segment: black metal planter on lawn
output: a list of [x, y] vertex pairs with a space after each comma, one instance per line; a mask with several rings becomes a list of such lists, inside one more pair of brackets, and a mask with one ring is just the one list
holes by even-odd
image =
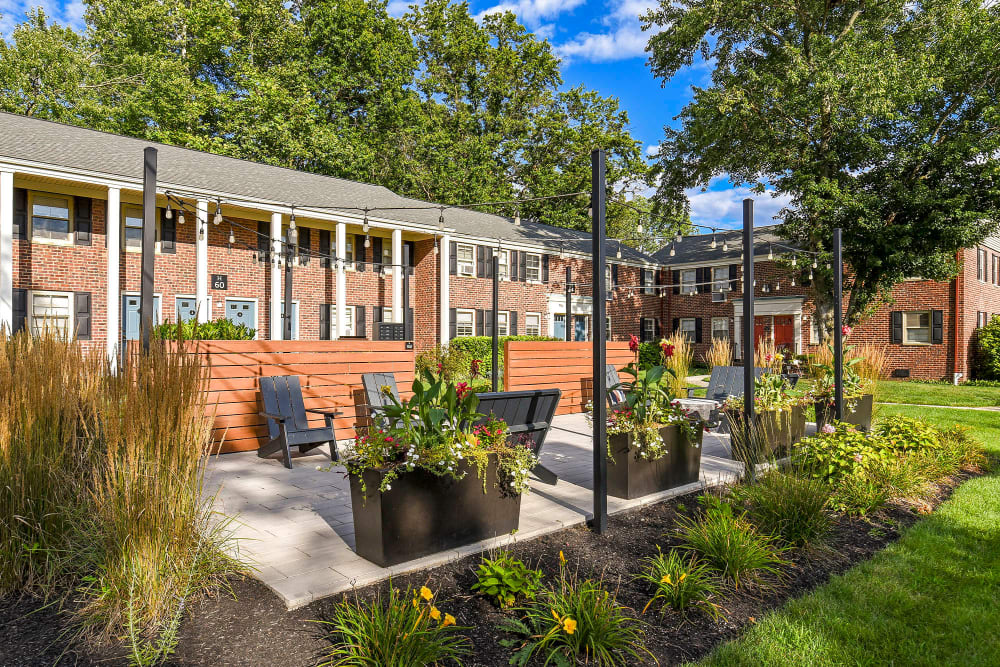
[[466, 475], [460, 480], [438, 476], [420, 469], [405, 472], [392, 482], [389, 490], [381, 492], [382, 471], [373, 469], [363, 472], [366, 492], [362, 492], [361, 480], [353, 474], [350, 478], [351, 494], [357, 553], [366, 559], [384, 567], [411, 560], [434, 553], [510, 533], [518, 528], [521, 496], [517, 494], [503, 494], [497, 487], [497, 458], [491, 454], [486, 470], [486, 492], [474, 466], [465, 461]]
[[[872, 422], [873, 404], [873, 395], [867, 394], [858, 397], [844, 400], [844, 407], [843, 422], [857, 426], [864, 431], [870, 431]], [[823, 400], [815, 402], [816, 424], [818, 430], [834, 419], [834, 405]]]
[[747, 446], [742, 443], [742, 429], [739, 425], [740, 419], [732, 419], [729, 414], [733, 446], [732, 458], [745, 463], [751, 457], [757, 464], [773, 457], [783, 457], [789, 454], [792, 446], [804, 437], [806, 419], [804, 406], [796, 405], [789, 409], [780, 411], [774, 410], [761, 411], [754, 414], [754, 432], [749, 446], [755, 449], [752, 456], [748, 456]]
[[703, 432], [699, 427], [696, 431], [697, 435], [692, 439], [676, 424], [658, 429], [667, 449], [667, 454], [655, 460], [646, 460], [637, 457], [634, 452], [634, 435], [625, 433], [608, 435], [611, 455], [608, 459], [608, 494], [617, 498], [633, 499], [698, 481], [700, 474], [701, 448]]

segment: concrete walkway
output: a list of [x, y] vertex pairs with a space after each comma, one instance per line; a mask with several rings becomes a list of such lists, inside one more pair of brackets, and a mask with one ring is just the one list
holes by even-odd
[[[258, 568], [254, 575], [281, 597], [290, 610], [317, 599], [385, 579], [396, 574], [427, 568], [517, 540], [528, 539], [587, 522], [592, 513], [592, 462], [591, 431], [582, 414], [557, 417], [544, 446], [541, 461], [560, 478], [554, 487], [534, 480], [531, 493], [522, 499], [520, 526], [515, 536], [507, 535], [388, 568], [380, 567], [356, 555], [349, 485], [342, 465], [327, 471], [317, 469], [330, 465], [327, 455], [311, 455], [295, 458], [293, 470], [285, 469], [279, 461], [259, 459], [254, 452], [220, 455], [210, 462], [206, 486], [219, 513], [234, 518], [231, 527], [236, 555]], [[735, 479], [743, 465], [730, 459], [728, 436], [705, 433], [700, 482], [636, 500], [608, 499], [609, 513], [615, 513]]]

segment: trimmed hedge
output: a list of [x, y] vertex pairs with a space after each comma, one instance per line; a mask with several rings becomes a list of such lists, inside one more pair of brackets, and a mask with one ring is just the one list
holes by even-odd
[[[449, 344], [449, 349], [459, 351], [465, 354], [470, 365], [473, 359], [480, 359], [479, 371], [481, 376], [487, 376], [491, 373], [492, 353], [492, 336], [473, 336], [471, 337], [460, 337], [452, 339]], [[498, 362], [501, 373], [504, 361], [504, 344], [508, 341], [557, 341], [562, 339], [544, 336], [516, 335], [512, 336], [499, 336]]]
[[640, 343], [638, 353], [638, 359], [640, 368], [647, 369], [653, 366], [662, 364], [662, 353], [658, 342], [649, 341]]
[[993, 316], [986, 326], [979, 329], [977, 341], [978, 353], [976, 372], [977, 379], [986, 380], [1000, 380], [1000, 316]]
[[180, 327], [181, 338], [187, 340], [254, 340], [255, 330], [242, 324], [237, 324], [223, 317], [215, 320], [203, 323], [198, 323], [193, 320], [188, 320], [180, 324], [168, 323], [160, 324], [153, 328], [152, 335], [154, 339], [173, 340], [178, 339], [178, 327]]

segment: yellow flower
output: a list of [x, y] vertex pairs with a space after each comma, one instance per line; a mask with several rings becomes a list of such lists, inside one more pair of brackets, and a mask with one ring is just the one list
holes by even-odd
[[671, 578], [669, 574], [662, 576], [661, 583], [673, 584]]
[[415, 595], [412, 601], [413, 606], [415, 609], [418, 605], [419, 601], [417, 596]]
[[553, 618], [558, 622], [556, 623], [561, 622], [561, 618], [557, 613], [555, 610], [551, 610], [551, 611]]
[[684, 582], [683, 581], [686, 577], [687, 576], [686, 573], [682, 573], [678, 581], [678, 583]]
[[454, 625], [456, 621], [454, 617], [450, 614], [446, 614], [442, 623], [442, 627], [447, 627], [451, 625]]
[[432, 591], [426, 586], [422, 586], [420, 590], [420, 594], [424, 599], [428, 601], [432, 599], [433, 595]]
[[431, 609], [430, 613], [430, 617], [434, 620], [440, 620], [441, 616], [441, 613], [436, 607], [432, 606]]
[[573, 635], [577, 626], [577, 622], [571, 618], [566, 618], [563, 622], [563, 627], [567, 634]]
[[560, 564], [565, 565], [567, 561], [567, 560], [564, 555], [562, 550], [560, 550], [559, 554], [559, 558]]

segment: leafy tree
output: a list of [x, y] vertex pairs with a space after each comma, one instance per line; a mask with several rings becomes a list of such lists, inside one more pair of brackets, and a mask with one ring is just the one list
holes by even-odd
[[[695, 89], [694, 100], [682, 109], [679, 128], [667, 128], [657, 164], [662, 177], [657, 197], [661, 203], [679, 203], [685, 188], [704, 184], [720, 174], [762, 190], [767, 183], [792, 197], [792, 205], [782, 212], [782, 232], [805, 247], [829, 253], [833, 227], [843, 227], [845, 256], [851, 268], [847, 320], [854, 323], [884, 300], [893, 286], [907, 277], [946, 279], [957, 271], [956, 250], [978, 243], [994, 229], [1000, 210], [1000, 108], [997, 104], [1000, 69], [1000, 5], [972, 0], [885, 1], [849, 0], [793, 0], [789, 2], [684, 0], [663, 3], [645, 16], [647, 25], [665, 27], [648, 42], [653, 72], [665, 80], [700, 57], [713, 64], [711, 86]], [[813, 286], [820, 308], [832, 310], [832, 275], [821, 263]]]

